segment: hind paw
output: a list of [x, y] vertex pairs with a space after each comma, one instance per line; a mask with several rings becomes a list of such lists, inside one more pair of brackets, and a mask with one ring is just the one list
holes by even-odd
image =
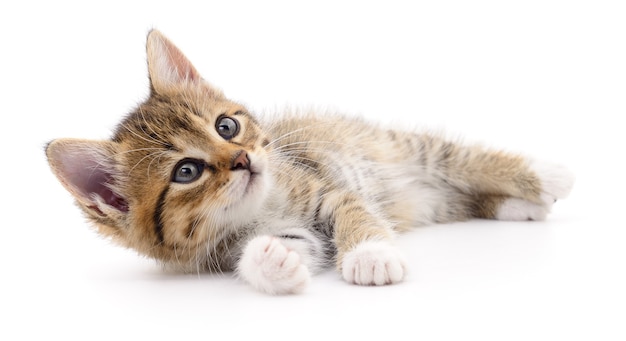
[[511, 221], [525, 221], [530, 220], [537, 221], [544, 220], [549, 212], [551, 204], [550, 206], [537, 204], [523, 199], [515, 198], [507, 198], [499, 206], [495, 216], [496, 220]]
[[543, 202], [549, 207], [558, 199], [565, 199], [570, 193], [575, 181], [575, 176], [570, 170], [563, 166], [541, 161], [533, 161], [530, 166], [531, 170], [539, 177], [542, 191], [540, 196]]
[[539, 197], [540, 201], [536, 202], [513, 197], [505, 199], [499, 206], [495, 216], [496, 219], [501, 220], [521, 221], [530, 220], [544, 220], [554, 204], [557, 200], [566, 198], [570, 193], [575, 181], [575, 176], [566, 168], [560, 165], [539, 161], [531, 161], [530, 168], [536, 175], [539, 179], [541, 190]]

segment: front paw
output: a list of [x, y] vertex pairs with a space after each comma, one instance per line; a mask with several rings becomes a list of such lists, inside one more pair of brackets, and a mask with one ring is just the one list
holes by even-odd
[[279, 239], [269, 236], [260, 236], [251, 240], [246, 246], [238, 267], [239, 275], [250, 284], [259, 290], [271, 294], [284, 294], [299, 293], [306, 287], [310, 280], [310, 274], [308, 268], [302, 264], [298, 253], [289, 249], [281, 243]]
[[342, 274], [344, 279], [349, 283], [361, 285], [383, 285], [397, 283], [403, 280], [406, 272], [406, 268], [404, 260], [394, 248], [386, 242], [378, 241], [367, 241], [359, 244], [352, 250], [345, 254], [342, 263]]

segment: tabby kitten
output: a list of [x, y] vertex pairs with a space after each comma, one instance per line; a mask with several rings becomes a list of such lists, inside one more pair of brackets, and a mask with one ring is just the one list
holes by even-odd
[[392, 245], [396, 233], [419, 225], [479, 218], [506, 220], [543, 220], [556, 200], [567, 196], [573, 184], [573, 177], [565, 168], [502, 152], [458, 145], [433, 135], [385, 129], [358, 119], [311, 113], [289, 113], [263, 120], [254, 116], [243, 106], [225, 97], [222, 92], [205, 81], [180, 50], [158, 31], [150, 31], [147, 40], [147, 55], [150, 81], [150, 97], [120, 123], [110, 140], [57, 139], [47, 145], [46, 152], [51, 169], [101, 234], [175, 269], [186, 271], [234, 271], [255, 288], [271, 294], [295, 293], [304, 290], [312, 274], [333, 263], [347, 282], [362, 285], [382, 285], [400, 282], [407, 273], [403, 257]]

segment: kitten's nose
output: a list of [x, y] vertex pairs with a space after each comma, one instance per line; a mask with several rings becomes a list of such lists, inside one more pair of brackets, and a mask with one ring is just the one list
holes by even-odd
[[245, 169], [249, 170], [250, 168], [250, 160], [247, 154], [244, 150], [240, 150], [236, 155], [232, 162], [231, 169], [232, 170]]

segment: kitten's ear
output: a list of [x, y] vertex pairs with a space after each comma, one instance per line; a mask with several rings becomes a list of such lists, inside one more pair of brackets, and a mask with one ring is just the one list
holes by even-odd
[[209, 95], [217, 96], [221, 95], [221, 91], [212, 87], [204, 81], [199, 73], [192, 64], [178, 48], [161, 33], [156, 30], [152, 30], [148, 35], [146, 43], [149, 74], [150, 78], [151, 90], [163, 94], [175, 90], [181, 85], [192, 85], [201, 86], [206, 89]]
[[50, 167], [61, 183], [76, 199], [82, 205], [92, 214], [98, 216], [107, 216], [111, 218], [119, 217], [128, 211], [128, 202], [111, 187], [116, 173], [115, 167], [113, 142], [81, 140], [77, 139], [59, 139], [51, 142], [46, 146], [46, 153]]

